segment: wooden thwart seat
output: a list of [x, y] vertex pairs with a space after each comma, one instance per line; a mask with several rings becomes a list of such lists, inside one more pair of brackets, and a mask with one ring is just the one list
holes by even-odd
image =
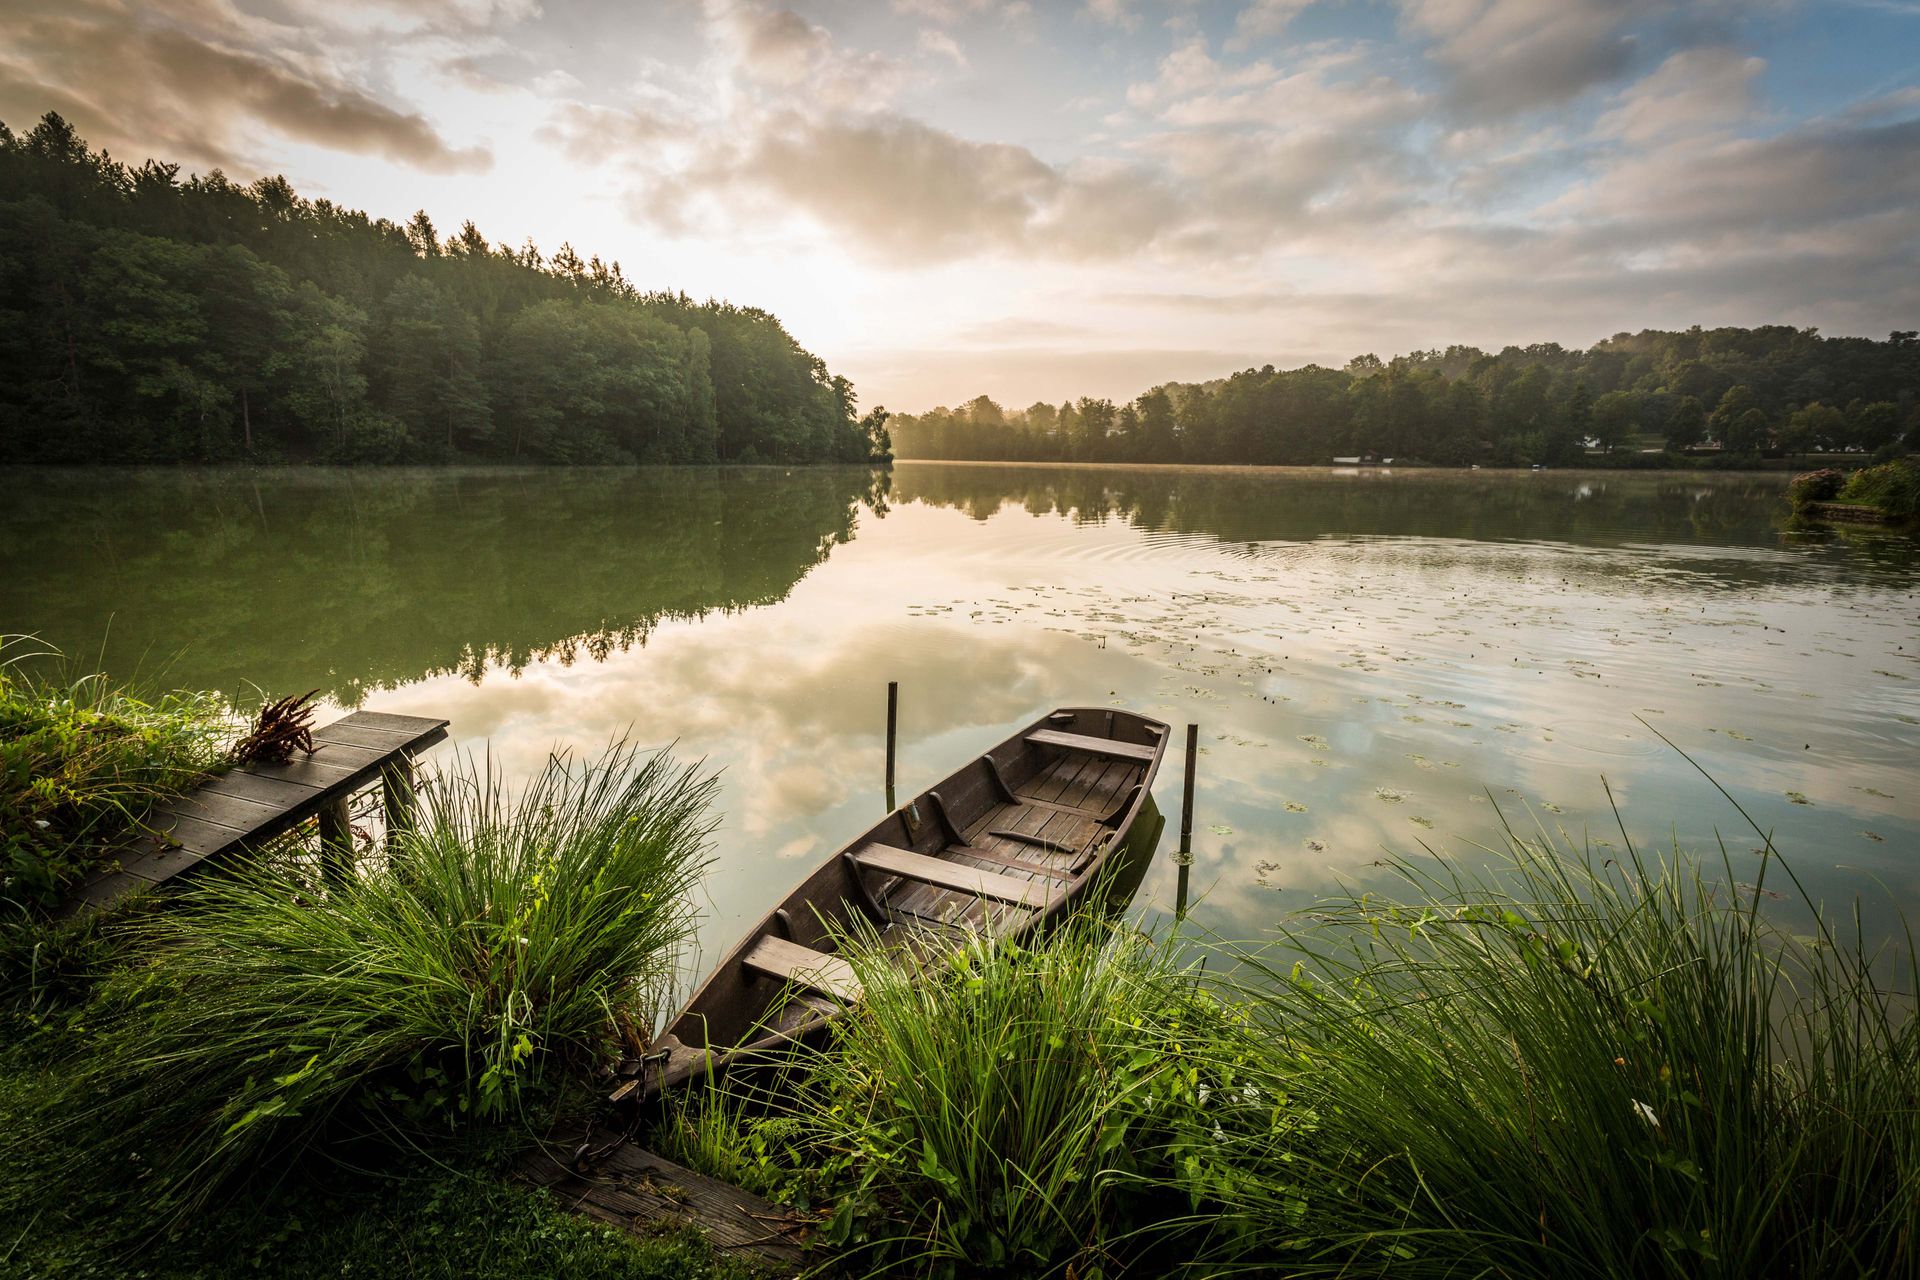
[[856, 1003], [862, 998], [863, 989], [851, 965], [843, 959], [768, 934], [759, 939], [741, 959], [751, 969], [828, 995], [844, 1003]]
[[1058, 888], [979, 868], [967, 866], [874, 842], [849, 855], [859, 867], [958, 892], [1023, 907], [1042, 908], [1049, 905]]
[[1028, 734], [1025, 740], [1030, 743], [1116, 759], [1145, 763], [1154, 760], [1159, 752], [1155, 746], [1130, 743], [1049, 729], [1042, 729]]

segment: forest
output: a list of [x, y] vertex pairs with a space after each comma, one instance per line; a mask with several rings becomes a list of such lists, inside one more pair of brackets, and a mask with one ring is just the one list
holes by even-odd
[[963, 405], [889, 419], [894, 445], [902, 458], [1320, 465], [1341, 457], [1454, 465], [1564, 465], [1605, 455], [1613, 461], [1668, 466], [1687, 453], [1735, 464], [1772, 456], [1855, 450], [1868, 454], [1898, 452], [1920, 420], [1920, 332], [1896, 332], [1886, 340], [1822, 336], [1812, 329], [1766, 326], [1621, 333], [1580, 352], [1549, 342], [1490, 353], [1464, 345], [1382, 359], [1364, 354], [1338, 370], [1312, 365], [1286, 371], [1267, 366], [1203, 384], [1164, 384], [1123, 405], [1090, 396], [1008, 410], [983, 395]]
[[22, 137], [0, 123], [0, 461], [52, 463], [291, 462], [348, 463], [540, 462], [545, 463], [863, 462], [888, 451], [884, 409], [859, 416], [854, 391], [762, 310], [635, 288], [614, 261], [490, 242], [471, 222], [444, 236], [423, 211], [403, 225], [296, 193], [281, 176], [237, 186], [219, 171], [183, 178], [178, 165], [152, 160], [133, 168], [90, 148], [61, 116], [51, 112]]

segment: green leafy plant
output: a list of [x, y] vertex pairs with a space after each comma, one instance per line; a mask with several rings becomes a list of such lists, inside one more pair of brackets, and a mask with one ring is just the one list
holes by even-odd
[[1854, 473], [1840, 493], [1841, 500], [1876, 507], [1892, 516], [1908, 519], [1920, 516], [1920, 462], [1909, 456], [1883, 463]]
[[871, 938], [844, 940], [842, 950], [865, 986], [865, 999], [795, 1092], [791, 1112], [746, 1128], [757, 1136], [772, 1122], [796, 1149], [787, 1196], [828, 1214], [822, 1236], [849, 1261], [864, 1257], [877, 1268], [912, 1267], [934, 1273], [1097, 1274], [1137, 1257], [1212, 1196], [1224, 1124], [1265, 1130], [1277, 1121], [1283, 1099], [1237, 1039], [1231, 1015], [1178, 964], [1179, 950], [1136, 930], [1081, 915], [1032, 946], [976, 934], [919, 973]]
[[71, 886], [111, 857], [156, 805], [178, 795], [221, 766], [235, 727], [230, 707], [217, 694], [189, 692], [153, 693], [94, 672], [78, 676], [61, 656], [24, 636], [0, 636], [0, 909], [46, 908], [56, 904]]
[[141, 929], [154, 960], [102, 996], [91, 1042], [73, 1064], [78, 1090], [103, 1100], [86, 1113], [89, 1131], [113, 1134], [112, 1149], [88, 1153], [90, 1166], [142, 1180], [140, 1206], [177, 1220], [241, 1178], [260, 1178], [321, 1141], [354, 1136], [388, 1140], [414, 1131], [517, 1118], [550, 1093], [562, 1068], [585, 1071], [646, 1034], [667, 1005], [693, 925], [692, 893], [704, 864], [712, 780], [620, 743], [593, 762], [557, 756], [519, 793], [469, 763], [427, 777], [418, 791], [420, 814], [382, 863], [324, 889], [299, 863], [260, 864], [200, 882]]

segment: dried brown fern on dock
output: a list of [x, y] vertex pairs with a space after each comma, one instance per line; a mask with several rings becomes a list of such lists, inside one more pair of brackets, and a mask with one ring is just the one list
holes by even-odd
[[232, 758], [235, 765], [270, 764], [287, 764], [296, 749], [310, 755], [316, 750], [312, 735], [313, 700], [320, 691], [316, 689], [304, 695], [291, 696], [266, 704], [261, 708], [253, 731], [233, 746]]

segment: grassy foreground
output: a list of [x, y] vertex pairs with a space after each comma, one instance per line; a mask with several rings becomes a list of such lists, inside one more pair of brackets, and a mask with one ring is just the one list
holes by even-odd
[[[837, 1040], [775, 1081], [738, 1082], [685, 1097], [652, 1137], [664, 1154], [818, 1216], [821, 1270], [837, 1274], [1132, 1276], [1199, 1274], [1583, 1277], [1905, 1276], [1920, 1270], [1920, 977], [1912, 943], [1881, 956], [1805, 897], [1779, 853], [1607, 857], [1510, 835], [1484, 866], [1404, 859], [1401, 893], [1338, 896], [1253, 947], [1079, 916], [1031, 945], [975, 938], [914, 982], [860, 935], [840, 941], [868, 996]], [[746, 1270], [689, 1235], [634, 1242], [503, 1181], [532, 1131], [587, 1096], [595, 1068], [636, 1045], [670, 1005], [705, 852], [712, 779], [619, 744], [593, 761], [560, 757], [517, 792], [469, 764], [423, 780], [417, 826], [335, 883], [299, 841], [173, 898], [56, 926], [11, 903], [0, 998], [0, 1276], [742, 1276]], [[37, 776], [100, 780], [105, 795], [150, 796], [224, 724], [225, 708], [182, 697], [150, 736], [56, 692], [16, 739], [70, 741]], [[88, 846], [135, 809], [131, 800], [47, 828]]]
[[1246, 948], [1080, 920], [1035, 949], [978, 942], [929, 982], [913, 984], [853, 938], [847, 948], [869, 994], [865, 1009], [784, 1096], [708, 1094], [670, 1116], [657, 1141], [682, 1159], [825, 1214], [838, 1262], [855, 1274], [1159, 1275], [1188, 1268], [1203, 1274], [1575, 1277], [1909, 1276], [1920, 1266], [1920, 1036], [1911, 937], [1902, 960], [1873, 955], [1805, 901], [1799, 933], [1758, 912], [1769, 882], [1794, 883], [1770, 848], [1743, 889], [1731, 859], [1610, 860], [1517, 837], [1484, 872], [1438, 859], [1400, 862], [1403, 895], [1350, 894], [1295, 920], [1273, 944]]
[[[285, 840], [254, 866], [203, 878], [181, 893], [60, 924], [47, 921], [30, 901], [9, 904], [0, 1012], [0, 1276], [441, 1276], [738, 1277], [749, 1271], [686, 1234], [641, 1242], [574, 1217], [547, 1195], [509, 1187], [505, 1176], [537, 1130], [581, 1095], [580, 1083], [653, 1025], [671, 999], [706, 851], [712, 779], [619, 743], [592, 761], [557, 756], [536, 779], [512, 791], [470, 763], [422, 779], [416, 826], [341, 882], [329, 881], [301, 838]], [[115, 744], [108, 780], [172, 778], [177, 742], [230, 733], [223, 704], [180, 694], [168, 703], [180, 734], [101, 733], [61, 695], [21, 722], [81, 725], [81, 745], [103, 736]], [[54, 766], [25, 780], [79, 777], [73, 751], [33, 756]], [[13, 684], [8, 695], [29, 712], [47, 688]], [[77, 839], [101, 826], [49, 827]]]

